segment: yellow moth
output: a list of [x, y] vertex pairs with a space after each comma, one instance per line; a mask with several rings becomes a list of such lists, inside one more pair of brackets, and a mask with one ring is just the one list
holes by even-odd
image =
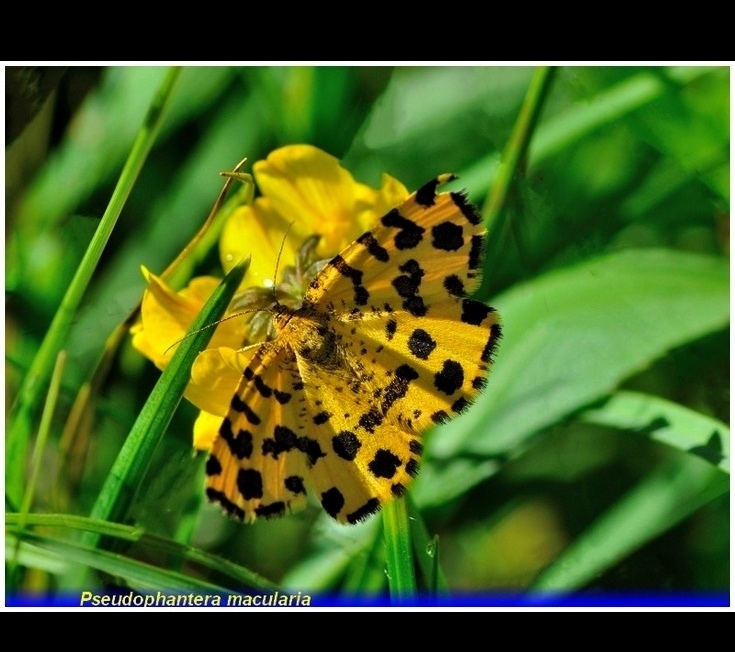
[[485, 232], [478, 212], [461, 192], [436, 192], [439, 185], [455, 178], [445, 173], [424, 185], [326, 264], [311, 282], [300, 307], [291, 309], [279, 304], [272, 309], [276, 338], [245, 348], [246, 367], [206, 463], [208, 498], [233, 517], [250, 523], [259, 517], [276, 517], [302, 508], [310, 491], [329, 515], [343, 523], [357, 523], [379, 510], [382, 504], [402, 495], [418, 471], [422, 450], [421, 433], [465, 410], [484, 386], [501, 330], [495, 309], [467, 297], [480, 283]]

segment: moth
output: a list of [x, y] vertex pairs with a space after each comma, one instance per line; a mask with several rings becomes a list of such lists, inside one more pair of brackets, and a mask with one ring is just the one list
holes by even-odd
[[278, 304], [271, 310], [276, 338], [244, 349], [246, 366], [206, 462], [206, 495], [229, 515], [244, 522], [291, 513], [303, 507], [310, 492], [329, 515], [341, 523], [354, 524], [377, 512], [384, 503], [403, 495], [418, 472], [423, 447], [421, 433], [466, 410], [485, 384], [501, 332], [499, 317], [494, 308], [468, 297], [480, 284], [485, 234], [479, 214], [463, 192], [438, 192], [438, 187], [456, 177], [445, 173], [425, 184], [327, 263], [313, 278], [298, 309]]

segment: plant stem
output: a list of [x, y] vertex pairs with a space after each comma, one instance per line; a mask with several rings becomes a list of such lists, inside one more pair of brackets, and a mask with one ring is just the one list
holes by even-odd
[[383, 523], [386, 551], [386, 563], [391, 600], [394, 604], [399, 605], [414, 597], [417, 590], [407, 507], [405, 499], [401, 498], [393, 501], [383, 507]]
[[20, 388], [6, 442], [6, 459], [14, 462], [7, 465], [6, 492], [12, 501], [19, 499], [22, 490], [24, 462], [26, 458], [31, 429], [31, 420], [42, 395], [45, 384], [50, 375], [57, 355], [64, 345], [78, 308], [119, 216], [154, 142], [175, 83], [180, 73], [180, 68], [170, 68], [153, 100], [129, 155], [103, 217], [58, 309]]
[[489, 231], [492, 227], [505, 204], [513, 178], [516, 174], [526, 153], [551, 84], [554, 69], [547, 66], [541, 66], [536, 69], [521, 107], [510, 137], [505, 147], [497, 173], [493, 181], [486, 201], [482, 208], [482, 216]]

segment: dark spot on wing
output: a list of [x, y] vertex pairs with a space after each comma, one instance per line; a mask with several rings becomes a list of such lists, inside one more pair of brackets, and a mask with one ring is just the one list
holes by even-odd
[[427, 360], [430, 354], [433, 352], [437, 345], [436, 341], [431, 336], [428, 332], [423, 329], [419, 328], [414, 330], [408, 340], [408, 345], [409, 349], [414, 356], [423, 360]]
[[435, 387], [440, 391], [450, 396], [462, 387], [464, 380], [464, 371], [460, 363], [454, 360], [446, 359], [443, 364], [442, 370], [435, 374]]
[[461, 226], [448, 221], [437, 225], [432, 228], [432, 243], [435, 248], [445, 251], [456, 251], [460, 249], [464, 246], [463, 230]]

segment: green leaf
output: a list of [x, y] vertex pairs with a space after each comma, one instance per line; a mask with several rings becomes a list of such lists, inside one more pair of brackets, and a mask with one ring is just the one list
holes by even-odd
[[[122, 448], [112, 468], [92, 510], [91, 517], [96, 519], [117, 521], [123, 518], [145, 475], [154, 450], [163, 436], [190, 379], [190, 369], [198, 354], [204, 349], [214, 333], [214, 328], [209, 328], [225, 311], [241, 282], [248, 265], [244, 262], [235, 266], [215, 290], [189, 329], [188, 336], [180, 343], [169, 364], [151, 393]], [[92, 536], [89, 541], [97, 541], [98, 537]]]
[[42, 551], [46, 551], [49, 556], [47, 565], [55, 560], [64, 560], [102, 571], [125, 580], [135, 588], [174, 591], [183, 591], [198, 589], [221, 592], [221, 588], [195, 577], [183, 576], [178, 572], [161, 568], [111, 552], [97, 549], [75, 542], [71, 542], [33, 533], [24, 533], [22, 538], [32, 544], [33, 548], [27, 548], [25, 543], [20, 544], [21, 552], [28, 555], [32, 552], [37, 555]]
[[[166, 77], [166, 68], [157, 66], [106, 67], [101, 84], [86, 99], [75, 118], [73, 126], [60, 146], [54, 151], [36, 178], [21, 207], [19, 222], [28, 227], [48, 228], [70, 214], [96, 189], [113, 175], [116, 168], [121, 165], [135, 138], [137, 129], [145, 113], [151, 97]], [[162, 132], [164, 136], [174, 127], [206, 110], [233, 75], [232, 69], [224, 67], [189, 67], [184, 69], [176, 97], [171, 104], [170, 111]]]
[[510, 290], [492, 301], [502, 317], [503, 335], [485, 394], [475, 408], [442, 429], [442, 436], [431, 439], [433, 455], [446, 458], [460, 451], [489, 455], [510, 450], [533, 433], [614, 390], [618, 384], [672, 348], [724, 327], [729, 323], [729, 272], [726, 260], [671, 250], [644, 249], [616, 252], [568, 269], [556, 271]]
[[714, 69], [708, 74], [687, 85], [681, 92], [670, 89], [656, 103], [658, 110], [642, 112], [635, 116], [634, 127], [639, 134], [673, 161], [682, 169], [700, 176], [725, 202], [729, 201], [730, 122], [729, 117], [729, 67], [723, 66]]
[[[616, 123], [665, 95], [673, 87], [686, 86], [718, 70], [712, 67], [672, 67], [653, 69], [641, 72], [613, 86], [606, 88], [584, 102], [577, 102], [541, 123], [531, 144], [529, 155], [529, 167], [533, 167], [555, 156], [603, 128]], [[480, 197], [488, 184], [497, 174], [498, 164], [497, 154], [492, 152], [459, 173], [472, 198]]]
[[572, 542], [570, 546], [534, 580], [532, 590], [544, 592], [565, 591], [578, 589], [650, 540], [668, 530], [701, 507], [729, 490], [729, 479], [727, 475], [700, 460], [684, 456], [666, 462], [646, 477]]
[[[671, 250], [645, 249], [616, 252], [567, 269], [555, 271], [509, 290], [492, 302], [501, 315], [503, 335], [488, 386], [473, 408], [431, 434], [428, 448], [430, 456], [443, 462], [464, 455], [490, 457], [516, 452], [531, 435], [614, 391], [623, 380], [644, 369], [670, 349], [727, 326], [729, 319], [729, 272], [726, 260]], [[415, 495], [419, 505], [452, 499], [439, 467], [435, 473], [418, 476]], [[474, 477], [475, 483], [489, 475], [479, 473]], [[469, 487], [466, 481], [458, 486], [465, 492]]]
[[350, 527], [345, 527], [323, 513], [318, 520], [314, 530], [314, 547], [290, 569], [282, 580], [282, 586], [295, 590], [306, 589], [326, 591], [333, 588], [350, 565], [354, 564], [357, 558], [364, 558], [373, 547], [376, 540], [381, 540], [380, 518], [373, 518]]
[[[58, 536], [33, 534], [30, 538], [27, 531], [21, 531], [21, 527], [60, 528], [93, 532], [99, 536], [113, 537], [123, 541], [134, 542], [148, 551], [171, 556], [208, 568], [226, 577], [230, 577], [235, 584], [265, 590], [275, 590], [278, 586], [246, 568], [200, 549], [146, 533], [141, 527], [124, 525], [66, 514], [32, 514], [27, 516], [9, 513], [5, 515], [6, 533], [26, 543], [27, 558], [19, 560], [27, 566], [38, 568], [48, 568], [51, 572], [64, 573], [68, 564], [64, 563], [65, 557], [59, 557], [52, 551], [55, 543], [78, 547], [90, 567], [101, 568], [106, 562], [106, 555], [102, 555], [99, 562], [91, 549], [61, 540]], [[186, 584], [189, 576], [180, 572], [176, 581], [180, 584]], [[36, 542], [30, 549], [27, 537]], [[125, 569], [120, 577], [129, 577]], [[134, 568], [138, 568], [136, 561], [131, 559]], [[126, 559], [121, 556], [121, 563]]]
[[[455, 67], [396, 67], [386, 88], [351, 145], [345, 160], [358, 178], [378, 178], [385, 169], [413, 189], [426, 181], [426, 173], [456, 172], [465, 170], [477, 158], [493, 151], [489, 156], [497, 166], [499, 157], [495, 149], [488, 146], [491, 139], [500, 149], [508, 136], [506, 121], [508, 115], [513, 115], [522, 101], [534, 72], [534, 67], [502, 67], [465, 66]], [[493, 178], [484, 168], [468, 185], [474, 190], [486, 191]], [[479, 124], [484, 125], [481, 139], [477, 137]], [[463, 185], [468, 179], [462, 174]], [[420, 163], [430, 161], [428, 167]]]
[[580, 418], [588, 422], [622, 429], [645, 435], [681, 450], [698, 456], [710, 462], [726, 473], [730, 473], [729, 456], [730, 452], [729, 445], [730, 429], [726, 424], [683, 406], [661, 398], [630, 391], [619, 391], [614, 394], [600, 407], [588, 410], [581, 414]]
[[[108, 262], [105, 273], [90, 290], [90, 307], [78, 317], [77, 326], [71, 334], [69, 344], [70, 352], [74, 352], [79, 364], [88, 367], [93, 363], [94, 355], [125, 310], [133, 307], [139, 301], [143, 288], [143, 279], [139, 271], [141, 263], [151, 270], [163, 270], [182, 249], [204, 220], [223, 181], [217, 172], [231, 169], [243, 153], [258, 149], [258, 134], [233, 140], [232, 134], [240, 125], [257, 119], [254, 102], [238, 97], [218, 108], [217, 116], [222, 115], [198, 142], [192, 145], [188, 156], [169, 171], [168, 185], [160, 186], [155, 202], [148, 211], [145, 222], [131, 234]], [[184, 272], [191, 271], [193, 257], [185, 260], [177, 272], [178, 278]], [[210, 240], [220, 235], [216, 228], [212, 228], [205, 237]], [[180, 287], [171, 282], [172, 287]]]
[[[68, 288], [38, 351], [24, 379], [18, 397], [12, 422], [6, 441], [6, 456], [17, 462], [6, 476], [7, 492], [12, 497], [19, 492], [22, 481], [19, 475], [25, 455], [31, 417], [42, 393], [46, 380], [50, 375], [58, 353], [64, 345], [81, 302], [123, 208], [130, 194], [158, 134], [165, 110], [180, 72], [178, 68], [171, 68], [164, 76], [153, 99], [147, 94], [148, 111], [135, 139], [117, 184], [94, 236]], [[57, 178], [54, 184], [60, 184]]]

